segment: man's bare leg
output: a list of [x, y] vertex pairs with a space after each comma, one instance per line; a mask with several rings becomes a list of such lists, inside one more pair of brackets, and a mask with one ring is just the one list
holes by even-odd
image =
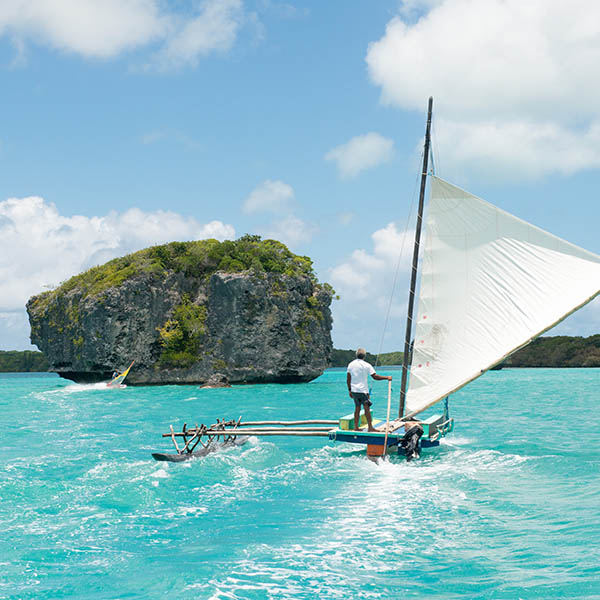
[[360, 430], [360, 404], [356, 402], [355, 401], [354, 422], [354, 429], [356, 430]]
[[372, 424], [372, 418], [370, 410], [370, 406], [368, 406], [365, 402], [364, 409], [368, 427], [368, 431], [371, 432], [376, 431]]

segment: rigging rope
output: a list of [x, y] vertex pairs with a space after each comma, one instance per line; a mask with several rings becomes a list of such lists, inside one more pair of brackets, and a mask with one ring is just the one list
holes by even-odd
[[[414, 208], [417, 188], [421, 175], [417, 173], [413, 189], [409, 211], [407, 218], [401, 245], [397, 263], [388, 305], [384, 322], [383, 329], [377, 354], [375, 368], [379, 365], [379, 359], [381, 354], [386, 331], [396, 286], [403, 255], [406, 237], [406, 232], [408, 229], [410, 221], [411, 221]], [[421, 152], [421, 161], [423, 156]]]

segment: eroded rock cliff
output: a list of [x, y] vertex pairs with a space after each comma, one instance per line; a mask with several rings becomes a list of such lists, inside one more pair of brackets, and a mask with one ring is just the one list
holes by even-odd
[[149, 248], [109, 262], [72, 278], [55, 290], [32, 297], [27, 305], [31, 329], [31, 341], [45, 353], [52, 369], [62, 376], [82, 383], [108, 379], [113, 370], [125, 368], [133, 359], [135, 364], [127, 379], [128, 384], [203, 383], [215, 372], [222, 373], [232, 382], [295, 382], [308, 381], [320, 375], [328, 365], [332, 347], [330, 305], [333, 291], [328, 284], [318, 284], [309, 258], [293, 255], [281, 242], [261, 239], [257, 236], [245, 236], [234, 242], [210, 240], [174, 243]]

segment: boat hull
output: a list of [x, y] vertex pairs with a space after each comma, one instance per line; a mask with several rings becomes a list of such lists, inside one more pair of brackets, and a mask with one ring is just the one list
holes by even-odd
[[[404, 426], [388, 433], [386, 438], [385, 432], [377, 431], [372, 432], [360, 430], [334, 429], [329, 432], [329, 439], [335, 442], [342, 442], [367, 445], [367, 456], [376, 457], [386, 454], [405, 454], [401, 442], [405, 435]], [[453, 430], [454, 419], [447, 419], [442, 415], [435, 415], [419, 423], [423, 429], [423, 434], [420, 438], [419, 443], [420, 448], [432, 448], [440, 445], [440, 438]]]

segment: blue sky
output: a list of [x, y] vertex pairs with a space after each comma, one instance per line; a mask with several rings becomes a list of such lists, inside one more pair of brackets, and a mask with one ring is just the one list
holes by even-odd
[[[333, 304], [335, 347], [379, 350], [398, 252], [415, 195], [427, 97], [435, 96], [434, 143], [438, 174], [530, 222], [600, 254], [598, 190], [600, 158], [600, 88], [592, 75], [600, 62], [600, 8], [592, 1], [563, 2], [499, 0], [388, 1], [160, 0], [5, 0], [0, 7], [0, 67], [3, 107], [0, 117], [0, 349], [29, 349], [29, 329], [23, 306], [29, 297], [93, 265], [152, 244], [205, 237], [232, 238], [251, 232], [283, 240], [295, 252], [312, 257], [319, 279], [333, 284], [341, 298]], [[402, 348], [409, 252], [407, 243], [382, 349], [389, 351]], [[589, 335], [600, 330], [600, 309], [593, 303], [560, 325], [554, 333]]]

